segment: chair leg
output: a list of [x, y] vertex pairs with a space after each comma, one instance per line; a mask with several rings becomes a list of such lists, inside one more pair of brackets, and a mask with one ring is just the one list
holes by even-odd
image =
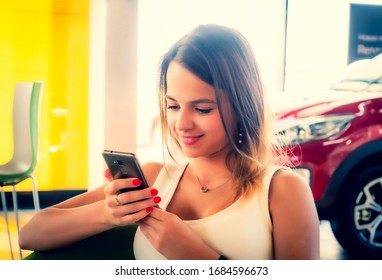
[[[12, 194], [14, 210], [15, 217], [16, 221], [17, 235], [18, 237], [20, 226], [19, 219], [19, 215], [17, 199], [17, 194], [16, 190], [15, 185], [13, 185]], [[21, 246], [18, 246], [19, 250], [20, 259], [22, 259], [22, 251], [20, 247]]]
[[40, 207], [39, 198], [37, 187], [35, 179], [32, 175], [30, 178], [31, 178], [33, 186], [32, 192], [33, 196], [34, 207], [36, 212], [39, 212], [40, 211]]
[[12, 246], [11, 237], [9, 226], [8, 213], [6, 200], [5, 195], [5, 193], [2, 187], [0, 187], [1, 189], [1, 198], [4, 214], [4, 216], [6, 224], [7, 229], [8, 239], [10, 250], [11, 257], [12, 261], [14, 259]]
[[[6, 221], [8, 237], [11, 256], [12, 259], [14, 259], [13, 252], [11, 236], [9, 226], [8, 212], [5, 195], [3, 188], [1, 188], [1, 198], [4, 211], [5, 221]], [[19, 215], [16, 186], [12, 184], [12, 195], [14, 211], [16, 223], [17, 231], [17, 236], [18, 236], [20, 228]], [[33, 198], [34, 208], [36, 212], [40, 211], [40, 206], [38, 192], [36, 184], [36, 182], [33, 176], [28, 177], [32, 180], [33, 186], [32, 192]], [[20, 259], [24, 258], [23, 257], [22, 254], [22, 250], [19, 246], [19, 251]]]

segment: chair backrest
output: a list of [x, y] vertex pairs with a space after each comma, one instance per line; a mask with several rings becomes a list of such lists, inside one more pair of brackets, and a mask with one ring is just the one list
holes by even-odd
[[38, 157], [39, 125], [39, 116], [41, 99], [41, 95], [43, 87], [43, 82], [17, 82], [15, 90], [13, 104], [13, 128], [14, 152], [10, 164], [13, 168], [15, 172], [22, 173], [32, 173], [36, 166]]

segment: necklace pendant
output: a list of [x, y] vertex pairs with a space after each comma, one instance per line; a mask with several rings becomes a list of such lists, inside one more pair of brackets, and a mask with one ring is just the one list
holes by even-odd
[[203, 186], [200, 187], [200, 192], [204, 193], [208, 192], [208, 188], [207, 188]]

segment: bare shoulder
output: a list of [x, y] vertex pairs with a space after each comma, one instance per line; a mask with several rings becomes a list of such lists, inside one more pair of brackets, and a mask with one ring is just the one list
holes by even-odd
[[157, 162], [150, 162], [143, 164], [142, 168], [149, 184], [150, 185], [152, 186], [154, 183], [159, 173], [163, 167], [164, 166], [163, 163]]
[[281, 207], [294, 208], [299, 206], [297, 205], [308, 204], [313, 205], [313, 198], [311, 190], [309, 184], [299, 175], [289, 169], [279, 169], [274, 175], [271, 181], [269, 192], [270, 210]]
[[308, 183], [299, 175], [290, 170], [283, 169], [276, 172], [271, 181], [269, 192], [269, 209], [272, 221], [273, 229], [275, 259], [320, 259], [319, 246], [319, 221], [311, 189]]

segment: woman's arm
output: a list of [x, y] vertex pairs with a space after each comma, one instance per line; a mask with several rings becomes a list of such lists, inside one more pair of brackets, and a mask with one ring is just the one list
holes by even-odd
[[44, 209], [35, 214], [27, 224], [20, 230], [19, 237], [19, 244], [21, 248], [26, 249], [40, 251], [47, 250], [64, 246], [105, 230], [109, 228], [103, 215], [99, 214], [103, 212], [104, 202], [104, 197], [103, 192], [104, 186], [95, 190], [85, 193], [53, 206]]
[[[35, 214], [27, 224], [20, 230], [19, 237], [19, 244], [21, 248], [30, 250], [41, 251], [62, 247], [117, 226], [126, 225], [137, 221], [148, 215], [147, 208], [152, 207], [156, 204], [151, 198], [156, 194], [152, 192], [153, 188], [148, 188], [141, 191], [126, 192], [119, 194], [120, 189], [130, 187], [134, 187], [133, 182], [134, 178], [127, 179], [118, 179], [96, 189], [82, 194], [50, 207], [46, 208]], [[150, 165], [147, 171], [150, 185], [153, 183], [154, 177]], [[117, 193], [119, 200], [125, 205], [119, 206], [116, 202]]]
[[292, 171], [280, 170], [275, 175], [272, 180], [269, 193], [269, 205], [273, 226], [274, 251], [276, 259], [298, 259], [302, 260], [313, 259], [320, 259], [319, 219], [317, 213], [310, 187], [304, 181], [301, 177]]

